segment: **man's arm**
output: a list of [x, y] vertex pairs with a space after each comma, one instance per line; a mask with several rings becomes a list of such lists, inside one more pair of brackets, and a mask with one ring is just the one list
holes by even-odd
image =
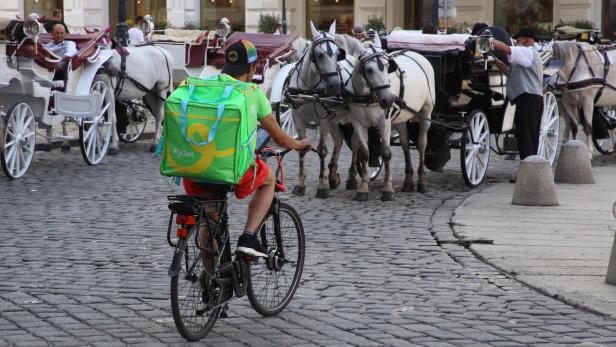
[[514, 64], [527, 68], [531, 67], [533, 63], [533, 52], [531, 47], [517, 46], [510, 46], [498, 40], [493, 40], [493, 49], [506, 54], [509, 58], [509, 63]]
[[76, 55], [78, 51], [77, 50], [75, 42], [71, 41], [65, 41], [66, 45], [66, 52], [63, 57], [64, 58], [69, 59]]
[[270, 114], [260, 120], [261, 127], [267, 131], [277, 145], [284, 148], [288, 148], [303, 152], [315, 147], [309, 140], [304, 139], [297, 141], [289, 134], [283, 131], [274, 117]]

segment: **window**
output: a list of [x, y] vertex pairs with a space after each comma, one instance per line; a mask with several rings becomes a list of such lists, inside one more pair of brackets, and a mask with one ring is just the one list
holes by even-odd
[[409, 29], [420, 30], [427, 24], [432, 24], [433, 18], [433, 1], [429, 0], [411, 0], [405, 2], [405, 29]]
[[307, 0], [307, 17], [308, 23], [311, 19], [319, 30], [327, 31], [334, 20], [336, 20], [336, 32], [343, 34], [351, 34], [354, 26], [354, 0]]
[[602, 10], [603, 18], [603, 37], [611, 40], [615, 37], [613, 36], [616, 31], [616, 0], [603, 0], [603, 12]]
[[[136, 16], [144, 16], [148, 14], [151, 15], [155, 23], [160, 26], [166, 26], [167, 20], [166, 0], [130, 0], [125, 3], [127, 4], [126, 13], [127, 25], [132, 26]], [[115, 35], [115, 27], [119, 20], [119, 5], [117, 0], [109, 0], [109, 6], [110, 24], [113, 28], [113, 32]]]
[[225, 17], [229, 20], [232, 31], [245, 31], [245, 0], [201, 0], [201, 25], [204, 29], [215, 30], [220, 20]]
[[40, 16], [44, 16], [49, 19], [51, 15], [52, 10], [57, 8], [63, 10], [63, 0], [25, 0], [25, 16], [27, 17], [29, 14], [34, 13], [38, 14]]
[[553, 0], [521, 0], [517, 1], [501, 0], [495, 0], [494, 5], [494, 24], [503, 27], [511, 34], [515, 34], [521, 27], [530, 26], [536, 27], [539, 35], [542, 32], [547, 32], [553, 24]]

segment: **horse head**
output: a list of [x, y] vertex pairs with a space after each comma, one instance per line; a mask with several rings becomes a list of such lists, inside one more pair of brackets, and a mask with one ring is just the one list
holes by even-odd
[[318, 75], [325, 83], [325, 93], [330, 96], [336, 95], [340, 92], [341, 82], [339, 75], [337, 62], [346, 58], [346, 52], [337, 45], [335, 38], [335, 20], [331, 25], [328, 32], [319, 32], [311, 21], [311, 27], [313, 38], [312, 46], [310, 50], [310, 57], [316, 68]]
[[[397, 97], [391, 90], [390, 85], [389, 74], [395, 72], [398, 68], [397, 63], [382, 50], [371, 43], [369, 43], [358, 59], [353, 72], [356, 77], [361, 77], [355, 81], [359, 81], [358, 86], [365, 92], [367, 89], [376, 99], [381, 108], [388, 109], [392, 106]], [[355, 84], [352, 88], [358, 88]], [[356, 92], [360, 92], [358, 89]]]

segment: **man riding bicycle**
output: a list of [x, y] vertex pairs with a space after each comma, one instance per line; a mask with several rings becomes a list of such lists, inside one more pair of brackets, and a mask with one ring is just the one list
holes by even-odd
[[[267, 250], [263, 249], [256, 235], [256, 231], [269, 211], [275, 190], [275, 176], [266, 163], [257, 157], [254, 164], [243, 176], [240, 181], [234, 188], [235, 195], [238, 199], [242, 199], [255, 192], [249, 204], [248, 216], [244, 231], [238, 241], [236, 252], [241, 252], [245, 254], [257, 257], [266, 257]], [[227, 47], [225, 54], [225, 64], [221, 72], [236, 80], [244, 82], [251, 82], [256, 71], [257, 52], [255, 46], [250, 42], [243, 39]], [[284, 148], [293, 149], [301, 153], [311, 149], [315, 146], [309, 141], [305, 139], [298, 141], [282, 130], [276, 120], [272, 115], [272, 110], [268, 99], [260, 89], [256, 87], [257, 101], [256, 105], [249, 105], [249, 107], [256, 107], [256, 114], [261, 126], [271, 137], [277, 145]], [[182, 182], [188, 195], [203, 196], [220, 195], [220, 189], [210, 184], [198, 182], [185, 177]], [[204, 240], [204, 234], [200, 238]]]

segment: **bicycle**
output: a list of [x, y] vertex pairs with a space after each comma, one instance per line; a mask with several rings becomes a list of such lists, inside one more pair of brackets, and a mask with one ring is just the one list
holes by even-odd
[[[273, 316], [282, 311], [291, 301], [299, 285], [305, 259], [305, 241], [302, 223], [299, 215], [294, 208], [280, 200], [278, 193], [286, 191], [281, 159], [291, 150], [275, 151], [267, 147], [259, 152], [263, 160], [273, 157], [277, 159], [276, 186], [271, 208], [257, 232], [261, 242], [267, 249], [267, 258], [255, 258], [242, 254], [232, 254], [228, 228], [227, 193], [231, 191], [230, 186], [224, 186], [225, 195], [220, 199], [211, 200], [185, 195], [168, 196], [171, 213], [167, 234], [167, 241], [175, 250], [169, 273], [171, 280], [171, 305], [173, 318], [177, 329], [186, 340], [195, 341], [204, 338], [213, 327], [218, 317], [227, 317], [228, 303], [234, 296], [239, 298], [247, 295], [252, 307], [263, 316]], [[171, 240], [174, 218], [177, 229], [177, 240]]]

